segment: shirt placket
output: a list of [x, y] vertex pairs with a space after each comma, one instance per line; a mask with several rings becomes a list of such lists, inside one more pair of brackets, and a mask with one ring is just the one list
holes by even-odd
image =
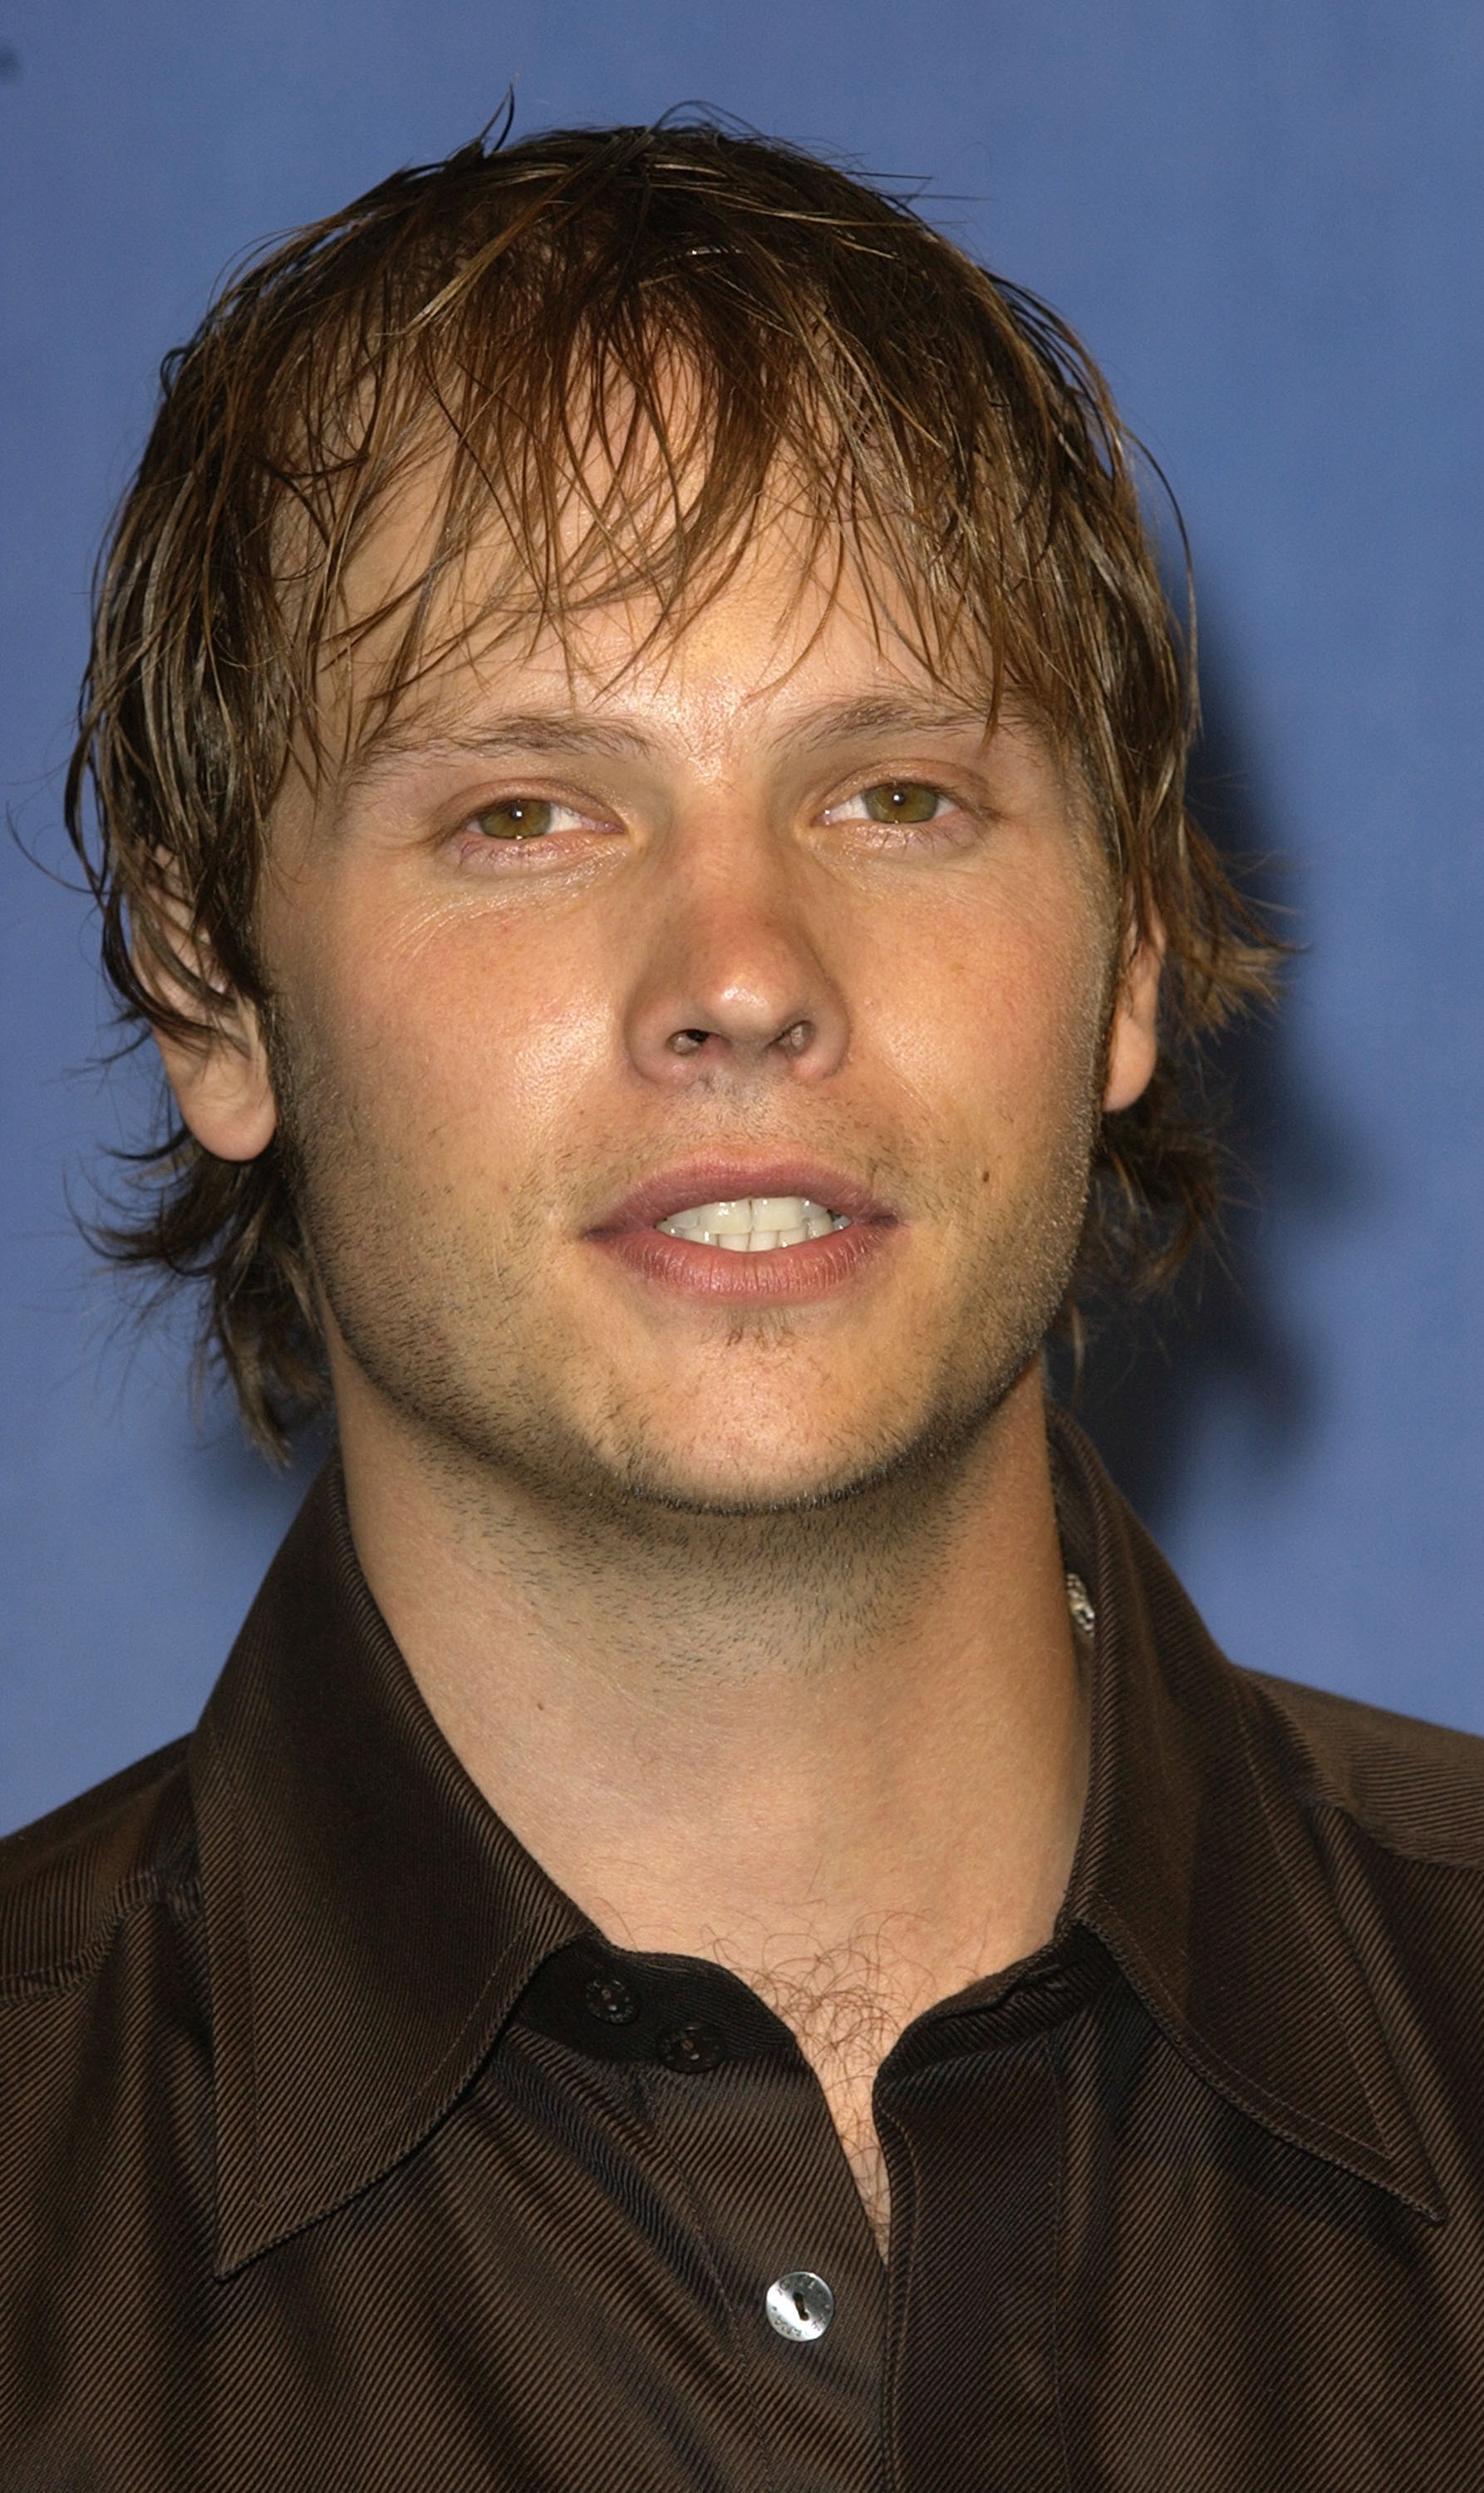
[[521, 2011], [609, 2066], [641, 2118], [668, 2184], [667, 2203], [684, 2208], [725, 2301], [729, 2356], [742, 2374], [763, 2480], [778, 2493], [876, 2493], [879, 2468], [881, 2348], [885, 2302], [884, 2268], [821, 2088], [792, 2035], [744, 1983], [700, 1962], [645, 1958], [583, 1944], [546, 1970], [536, 2001]]
[[985, 2005], [948, 2008], [916, 2021], [882, 2065], [874, 2104], [891, 2186], [892, 2227], [884, 2377], [884, 2483], [895, 2493], [1065, 2493], [1070, 2480], [1058, 2383], [1057, 2333], [1065, 2118], [1055, 2039], [1085, 2007], [1106, 1977], [1095, 1962], [1051, 1960]]

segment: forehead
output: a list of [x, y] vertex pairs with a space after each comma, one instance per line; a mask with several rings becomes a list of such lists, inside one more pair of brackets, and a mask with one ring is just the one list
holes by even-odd
[[[545, 547], [515, 541], [492, 507], [450, 543], [444, 463], [431, 457], [408, 470], [378, 509], [341, 578], [339, 616], [320, 648], [319, 719], [333, 728], [341, 764], [356, 765], [373, 746], [437, 733], [494, 684], [519, 677], [544, 697], [583, 710], [642, 687], [648, 697], [693, 698], [703, 683], [757, 712], [825, 677], [946, 702], [989, 719], [998, 705], [994, 651], [939, 616], [923, 627], [923, 583], [905, 584], [883, 548], [870, 546], [860, 529], [821, 512], [781, 472], [761, 503], [690, 569], [654, 557], [645, 540], [655, 514], [631, 497], [627, 530], [594, 530], [591, 476], [555, 504]], [[705, 476], [667, 480], [681, 505], [704, 491]]]

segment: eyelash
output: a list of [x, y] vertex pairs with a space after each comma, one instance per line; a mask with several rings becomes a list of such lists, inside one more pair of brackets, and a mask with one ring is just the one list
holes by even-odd
[[[866, 782], [837, 803], [825, 808], [820, 818], [826, 826], [849, 832], [855, 852], [864, 857], [873, 854], [884, 863], [895, 857], [905, 863], [973, 849], [987, 825], [983, 804], [933, 779], [903, 774]], [[935, 811], [926, 820], [880, 818], [866, 813], [864, 799], [874, 792], [893, 788], [932, 795]]]
[[[490, 799], [463, 816], [455, 832], [456, 847], [469, 863], [479, 862], [479, 870], [505, 872], [533, 870], [540, 853], [557, 838], [564, 841], [575, 833], [589, 832], [599, 837], [615, 826], [557, 797], [541, 795], [534, 789], [519, 788]], [[536, 831], [500, 837], [482, 830], [481, 824], [491, 815], [516, 813], [519, 808], [546, 808], [570, 820]]]
[[865, 820], [881, 829], [929, 829], [943, 817], [940, 811], [922, 822], [915, 822], [908, 816], [873, 815], [868, 812], [851, 814], [848, 809], [853, 805], [864, 809], [867, 798], [880, 792], [890, 790], [931, 796], [938, 808], [946, 808], [951, 812], [963, 810], [961, 800], [935, 781], [921, 778], [890, 776], [864, 784], [839, 802], [824, 809], [821, 818], [827, 822]]

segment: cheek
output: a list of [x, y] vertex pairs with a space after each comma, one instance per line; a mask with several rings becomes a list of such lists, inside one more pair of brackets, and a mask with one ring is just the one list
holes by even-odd
[[1101, 1066], [1102, 978], [1095, 933], [1087, 924], [1084, 902], [935, 929], [929, 942], [898, 949], [879, 987], [882, 1027], [891, 1031], [890, 1055], [937, 1129], [953, 1126], [1002, 1149], [1015, 1137], [1034, 1147], [1050, 1128], [1087, 1116]]
[[608, 1017], [574, 970], [573, 947], [538, 953], [496, 925], [465, 922], [399, 930], [396, 941], [378, 941], [376, 927], [365, 926], [321, 960], [314, 985], [312, 1031], [318, 1060], [329, 1066], [361, 1131], [378, 1136], [382, 1149], [430, 1179], [479, 1166], [503, 1191], [560, 1140], [570, 1140], [585, 1082], [607, 1042]]

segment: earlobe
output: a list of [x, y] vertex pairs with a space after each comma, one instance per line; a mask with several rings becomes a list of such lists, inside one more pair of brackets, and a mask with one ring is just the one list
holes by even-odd
[[1143, 1093], [1154, 1072], [1158, 1055], [1158, 1002], [1164, 948], [1162, 930], [1145, 931], [1129, 953], [1110, 1032], [1103, 1106], [1106, 1114], [1131, 1107]]

